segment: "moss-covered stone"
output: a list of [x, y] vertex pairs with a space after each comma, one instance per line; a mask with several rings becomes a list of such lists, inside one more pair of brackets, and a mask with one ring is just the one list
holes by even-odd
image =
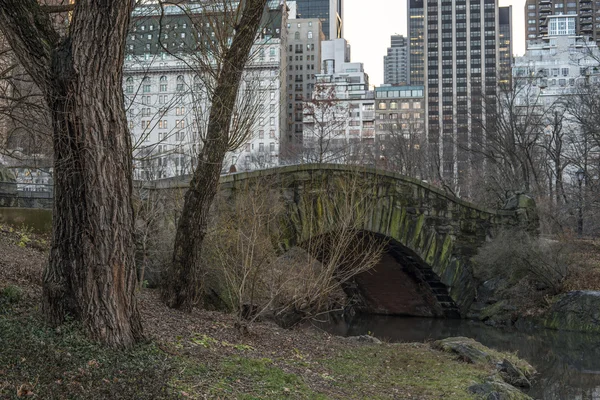
[[543, 323], [546, 328], [560, 330], [575, 331], [591, 333], [600, 333], [600, 291], [572, 291], [559, 296], [547, 313]]

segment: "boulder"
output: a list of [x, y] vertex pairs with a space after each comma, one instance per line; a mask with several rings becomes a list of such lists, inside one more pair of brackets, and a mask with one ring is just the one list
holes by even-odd
[[546, 328], [560, 330], [575, 331], [591, 333], [600, 333], [600, 291], [572, 291], [559, 296], [546, 314], [543, 324]]
[[473, 339], [465, 337], [452, 337], [436, 341], [433, 343], [433, 347], [443, 351], [457, 354], [461, 360], [471, 363], [482, 363], [487, 364], [492, 361], [492, 357], [489, 353], [485, 351], [485, 347]]
[[482, 364], [492, 367], [496, 366], [496, 373], [486, 379], [483, 383], [475, 384], [469, 387], [468, 390], [479, 398], [490, 400], [521, 400], [532, 399], [520, 391], [516, 386], [523, 388], [530, 388], [531, 386], [529, 379], [536, 371], [527, 363], [521, 360], [518, 361], [518, 366], [503, 358], [500, 353], [486, 347], [473, 339], [465, 337], [452, 337], [433, 342], [433, 347], [443, 351], [457, 354], [461, 360], [473, 363]]
[[500, 375], [505, 382], [511, 385], [527, 389], [531, 387], [531, 384], [529, 380], [522, 371], [513, 365], [510, 361], [504, 359], [497, 364], [497, 369]]
[[495, 377], [491, 377], [482, 383], [473, 385], [468, 388], [468, 390], [479, 398], [487, 400], [531, 400], [532, 398], [513, 386]]
[[355, 341], [368, 343], [375, 344], [381, 344], [382, 342], [378, 339], [372, 336], [368, 335], [361, 335], [359, 336], [351, 336], [346, 338], [349, 340], [353, 340]]

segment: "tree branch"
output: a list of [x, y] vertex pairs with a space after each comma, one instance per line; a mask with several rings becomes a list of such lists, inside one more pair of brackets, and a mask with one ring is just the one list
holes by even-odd
[[48, 86], [53, 49], [60, 40], [58, 33], [54, 29], [48, 14], [44, 12], [36, 0], [0, 0], [0, 29], [6, 38], [17, 58], [31, 76], [37, 85], [42, 89]]
[[56, 13], [60, 13], [73, 11], [75, 7], [75, 3], [71, 4], [59, 5], [41, 5], [40, 8], [43, 11], [49, 14]]

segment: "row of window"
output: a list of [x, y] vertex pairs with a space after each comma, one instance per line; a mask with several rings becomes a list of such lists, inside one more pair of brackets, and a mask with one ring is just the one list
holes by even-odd
[[[386, 109], [394, 110], [398, 109], [398, 102], [394, 101], [386, 102], [388, 101], [379, 101], [378, 104], [378, 109], [381, 110], [388, 110]], [[411, 107], [411, 103], [409, 102], [404, 102], [400, 103], [400, 108], [403, 109], [410, 109]], [[416, 109], [420, 109], [421, 107], [421, 102], [419, 101], [416, 101], [412, 102], [412, 108]]]

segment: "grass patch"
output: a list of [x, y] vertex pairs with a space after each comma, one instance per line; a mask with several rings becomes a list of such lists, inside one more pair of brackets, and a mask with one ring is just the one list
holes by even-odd
[[469, 394], [465, 389], [475, 380], [482, 379], [490, 373], [479, 366], [456, 361], [450, 356], [441, 352], [430, 349], [428, 345], [422, 344], [397, 344], [386, 346], [372, 346], [355, 348], [347, 351], [338, 358], [323, 361], [331, 370], [331, 377], [336, 385], [353, 387], [357, 393], [372, 393], [370, 399], [409, 398], [473, 399], [473, 395]]
[[15, 304], [19, 302], [22, 298], [23, 294], [22, 289], [17, 286], [12, 285], [8, 285], [0, 290], [0, 303], [11, 304]]
[[77, 324], [67, 324], [59, 330], [49, 329], [34, 316], [24, 316], [3, 311], [0, 315], [0, 393], [1, 399], [10, 399], [29, 394], [46, 399], [131, 399], [135, 398], [154, 399], [173, 398], [168, 385], [169, 376], [174, 372], [166, 355], [153, 344], [141, 344], [127, 351], [118, 351], [105, 348], [87, 340]]

